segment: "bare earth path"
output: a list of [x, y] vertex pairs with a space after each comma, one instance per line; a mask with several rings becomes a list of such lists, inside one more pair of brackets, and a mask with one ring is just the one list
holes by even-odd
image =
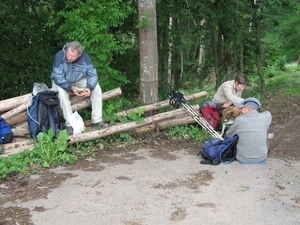
[[96, 158], [90, 159], [82, 159], [75, 165], [53, 168], [42, 173], [28, 177], [17, 176], [11, 180], [0, 184], [0, 225], [25, 224], [45, 225], [52, 224], [60, 225], [77, 224], [100, 225], [111, 224], [130, 225], [167, 224], [262, 224], [300, 224], [300, 152], [299, 147], [300, 141], [298, 132], [299, 122], [297, 115], [299, 99], [294, 98], [274, 99], [270, 98], [271, 104], [267, 105], [263, 110], [270, 110], [273, 116], [273, 122], [270, 131], [274, 133], [274, 138], [270, 140], [270, 155], [265, 165], [244, 165], [237, 162], [228, 165], [222, 164], [218, 166], [199, 165], [200, 157], [195, 156], [203, 145], [190, 140], [166, 138], [163, 133], [144, 136], [139, 143], [123, 147], [116, 147], [108, 151], [108, 149], [97, 150]]

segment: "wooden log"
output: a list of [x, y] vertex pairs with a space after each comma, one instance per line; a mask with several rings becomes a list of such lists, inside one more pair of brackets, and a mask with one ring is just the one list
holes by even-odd
[[28, 121], [24, 122], [15, 127], [12, 127], [12, 130], [14, 134], [14, 137], [25, 137], [29, 135], [30, 135], [29, 129], [28, 126], [28, 122], [26, 122]]
[[[166, 107], [170, 106], [169, 100], [165, 100], [160, 102], [148, 105], [125, 110], [121, 112], [116, 113], [116, 116], [121, 118], [126, 116], [131, 112], [135, 112], [137, 113], [140, 109], [144, 109], [145, 111], [146, 112], [158, 110]], [[207, 92], [203, 91], [204, 92], [201, 92], [186, 96], [183, 97], [188, 101], [194, 100], [199, 98], [204, 97], [207, 95]], [[91, 121], [90, 120], [86, 120], [88, 121], [85, 121], [85, 126], [89, 126], [91, 125]]]
[[[72, 110], [75, 111], [85, 108], [90, 106], [91, 104], [90, 98], [84, 98], [83, 100], [76, 103], [72, 105]], [[102, 94], [102, 100], [106, 100], [120, 95], [122, 94], [122, 92], [120, 88], [117, 88], [106, 92]]]
[[162, 122], [158, 124], [158, 128], [163, 130], [168, 128], [171, 127], [182, 125], [187, 125], [197, 123], [193, 118], [188, 115], [185, 115], [181, 117], [177, 117], [171, 120], [163, 121]]
[[[26, 127], [22, 126], [23, 127], [18, 128], [18, 124], [21, 124], [28, 119], [27, 116], [27, 112], [23, 112], [19, 114], [18, 115], [11, 118], [7, 119], [7, 123], [12, 126], [15, 126], [15, 130], [16, 136], [20, 136], [24, 135], [29, 134], [28, 126], [28, 124], [26, 129]], [[128, 113], [132, 112], [138, 112], [139, 109], [144, 108], [145, 112], [150, 111], [157, 110], [166, 107], [170, 106], [169, 101], [170, 100], [167, 100], [153, 104], [139, 107], [122, 111], [122, 112], [117, 113], [118, 118], [119, 117], [124, 117], [128, 115]], [[121, 94], [122, 93], [120, 88], [118, 88], [104, 93], [103, 96], [103, 100], [106, 100], [113, 97]], [[200, 92], [191, 95], [185, 96], [185, 99], [189, 101], [204, 97], [207, 95], [207, 92]], [[85, 103], [81, 103], [79, 102], [74, 106], [71, 107], [78, 108], [84, 107], [84, 106], [89, 99], [84, 99]], [[88, 120], [86, 121], [85, 122], [85, 126], [90, 126], [92, 121]], [[27, 128], [27, 133], [26, 134], [26, 130]]]
[[[169, 119], [174, 118], [179, 115], [182, 115], [183, 109], [177, 109], [168, 112], [162, 113], [149, 117], [145, 118], [145, 121], [141, 123], [131, 122], [125, 124], [121, 124], [109, 127], [104, 129], [91, 131], [82, 133], [82, 134], [70, 136], [70, 141], [67, 143], [71, 144], [79, 142], [83, 142], [88, 141], [118, 133], [126, 131], [134, 130], [136, 128], [151, 124], [155, 124], [160, 121]], [[35, 141], [32, 139], [28, 139], [17, 142], [2, 145], [4, 146], [5, 154], [0, 156], [4, 157], [24, 151], [25, 149], [32, 150], [34, 146]], [[196, 109], [200, 106], [191, 106]]]
[[[20, 136], [20, 137], [28, 135], [29, 133], [27, 121], [27, 112], [22, 112], [17, 115], [10, 118], [7, 121], [11, 126], [20, 124], [14, 128], [13, 129], [15, 133], [16, 136]], [[165, 101], [146, 106], [143, 106], [132, 109], [126, 110], [117, 114], [121, 117], [126, 116], [128, 113], [132, 111], [137, 112], [140, 108], [144, 108], [146, 112], [148, 109], [149, 111], [154, 110], [161, 109], [161, 108], [169, 106], [169, 100]], [[122, 89], [118, 88], [114, 90], [113, 90], [103, 93], [103, 100], [105, 100], [115, 96], [121, 94], [121, 90]], [[187, 96], [185, 96], [185, 99], [189, 101], [192, 100], [202, 97], [206, 96], [208, 94], [205, 92], [200, 92]], [[87, 104], [87, 105], [91, 103], [85, 103], [80, 106], [77, 105], [76, 107], [83, 107]], [[177, 123], [176, 121], [181, 121], [179, 120], [174, 120], [173, 122], [169, 122], [170, 124], [175, 123]], [[17, 145], [20, 146], [26, 146], [26, 143], [25, 145], [21, 143]], [[185, 124], [185, 122], [179, 123], [181, 122], [177, 122], [180, 124]], [[198, 109], [199, 105], [194, 108]], [[161, 125], [162, 129], [165, 125]], [[104, 134], [101, 134], [101, 138], [102, 136]], [[164, 123], [168, 123], [167, 121]], [[93, 138], [89, 139], [92, 140]], [[144, 126], [146, 125], [141, 125]], [[118, 131], [121, 132], [123, 131]]]
[[35, 147], [34, 146], [35, 141], [32, 139], [25, 139], [27, 140], [22, 140], [20, 141], [7, 144], [2, 145], [4, 149], [4, 154], [2, 155], [0, 155], [0, 157], [8, 157], [8, 156], [22, 152], [27, 149], [30, 150], [31, 150]]
[[6, 112], [10, 110], [19, 106], [20, 105], [25, 103], [31, 98], [32, 94], [33, 93], [29, 93], [24, 95], [11, 98], [0, 101], [0, 113]]
[[26, 121], [28, 121], [28, 116], [27, 111], [23, 111], [25, 112], [22, 112], [18, 114], [6, 119], [7, 124], [9, 124], [11, 126], [15, 126], [19, 124], [24, 123]]
[[158, 131], [168, 129], [168, 128], [177, 126], [182, 125], [187, 125], [196, 123], [196, 121], [194, 119], [187, 115], [183, 115], [183, 116], [168, 120], [159, 122], [158, 124], [152, 124], [148, 125], [135, 129], [135, 132], [140, 134], [142, 133]]
[[[7, 124], [8, 124], [11, 126], [15, 126], [28, 120], [28, 117], [27, 110], [26, 111], [18, 113], [19, 114], [10, 117], [6, 119]], [[120, 88], [116, 88], [116, 89], [111, 90], [102, 94], [102, 99], [105, 100], [118, 96], [122, 94], [122, 92]], [[91, 103], [89, 97], [88, 99], [86, 98], [87, 99], [82, 99], [82, 101], [77, 103], [74, 105], [72, 105], [72, 110], [75, 111], [90, 106]], [[27, 107], [25, 108], [27, 109]]]
[[29, 98], [28, 101], [22, 104], [17, 107], [12, 109], [13, 110], [8, 111], [5, 113], [1, 115], [6, 121], [7, 119], [12, 117], [13, 116], [18, 115], [20, 113], [24, 112], [29, 107], [32, 105], [32, 98]]
[[131, 122], [125, 124], [117, 125], [105, 128], [106, 129], [92, 131], [83, 133], [82, 134], [70, 136], [70, 144], [72, 143], [83, 142], [92, 140], [103, 137], [122, 132], [132, 130], [139, 127], [153, 123], [154, 124], [158, 122], [169, 118], [173, 118], [177, 115], [181, 113], [182, 113], [182, 109], [179, 109], [175, 110], [159, 114], [145, 118], [145, 121], [141, 123]]
[[[139, 107], [126, 110], [123, 111], [116, 114], [119, 117], [123, 117], [127, 116], [129, 112], [139, 112], [137, 111], [143, 108], [145, 109], [145, 112], [152, 111], [153, 111], [170, 106], [169, 100], [165, 100], [165, 101], [160, 102], [149, 105], [141, 106]], [[194, 100], [199, 98], [204, 97], [207, 95], [207, 92], [203, 91], [204, 92], [201, 92], [186, 96], [183, 97], [188, 101]]]
[[[138, 133], [152, 132], [155, 131], [164, 130], [170, 127], [173, 127], [186, 124], [187, 125], [197, 123], [193, 118], [184, 112], [184, 114], [176, 116], [177, 117], [173, 118], [167, 120], [161, 121], [156, 124], [152, 124], [140, 127], [135, 129], [135, 132]], [[195, 110], [199, 110], [199, 106], [197, 106], [196, 105]]]
[[[167, 128], [167, 123], [171, 124], [174, 123], [174, 125], [169, 125], [172, 126], [173, 126], [185, 124], [190, 124], [190, 120], [186, 120], [187, 117], [191, 118], [190, 115], [189, 117], [183, 109], [176, 114], [178, 116], [172, 120], [163, 121], [158, 124], [159, 129], [163, 129]], [[23, 123], [13, 128], [12, 128], [15, 137], [21, 137], [30, 135], [27, 121]], [[144, 128], [144, 126], [136, 130], [137, 133], [141, 133], [149, 131], [153, 131], [155, 127], [154, 125], [149, 125]], [[199, 110], [199, 106], [197, 105], [193, 107], [196, 109], [194, 110]], [[85, 123], [86, 128], [92, 124]], [[195, 122], [195, 121], [193, 118], [192, 120]], [[182, 121], [179, 119], [182, 118]]]

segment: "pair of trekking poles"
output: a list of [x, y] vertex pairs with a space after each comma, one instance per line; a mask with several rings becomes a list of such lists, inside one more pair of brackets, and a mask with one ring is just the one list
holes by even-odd
[[173, 105], [174, 108], [176, 108], [180, 107], [189, 115], [204, 129], [213, 137], [217, 139], [224, 140], [222, 136], [202, 117], [202, 115], [193, 108], [184, 97], [183, 94], [177, 91], [171, 91], [170, 93], [169, 91], [170, 99], [170, 105]]

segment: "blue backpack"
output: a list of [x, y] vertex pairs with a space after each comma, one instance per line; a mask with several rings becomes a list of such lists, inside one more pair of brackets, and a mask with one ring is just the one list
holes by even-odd
[[0, 117], [0, 144], [1, 144], [11, 143], [13, 140], [13, 136], [14, 138], [13, 132], [11, 128], [6, 122], [4, 119], [5, 118]]
[[50, 90], [47, 90], [39, 92], [33, 96], [32, 102], [32, 106], [28, 110], [28, 124], [31, 137], [37, 140], [37, 135], [41, 132], [47, 133], [50, 128], [52, 128], [54, 133], [54, 137], [55, 139], [60, 131], [60, 122], [59, 113], [57, 108], [59, 105], [58, 93], [54, 91]]
[[203, 159], [203, 160], [200, 161], [201, 164], [205, 164], [218, 165], [222, 162], [225, 163], [230, 163], [235, 160], [236, 152], [236, 147], [238, 140], [239, 136], [238, 135], [234, 135], [233, 137], [225, 139], [226, 140], [214, 139], [210, 140], [205, 143], [203, 147], [203, 150], [200, 151], [197, 156], [201, 155]]

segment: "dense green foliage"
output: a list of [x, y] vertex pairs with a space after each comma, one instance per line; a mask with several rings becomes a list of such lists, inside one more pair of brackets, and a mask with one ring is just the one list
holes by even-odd
[[[268, 0], [246, 1], [230, 0], [194, 1], [165, 0], [156, 2], [158, 47], [159, 57], [159, 95], [164, 97], [169, 89], [188, 89], [193, 88], [202, 89], [209, 84], [214, 87], [241, 72], [245, 72], [251, 77], [259, 77], [257, 85], [264, 79], [264, 73], [274, 65], [281, 69], [286, 62], [297, 61], [299, 53], [299, 38], [300, 3], [295, 0]], [[1, 53], [0, 80], [1, 89], [0, 100], [24, 94], [32, 91], [33, 82], [42, 82], [50, 85], [50, 76], [54, 54], [67, 42], [73, 40], [81, 41], [97, 66], [101, 85], [104, 91], [118, 87], [122, 88], [124, 96], [133, 99], [137, 99], [139, 90], [139, 25], [137, 14], [138, 2], [129, 0], [114, 0], [110, 1], [100, 0], [37, 1], [3, 0], [1, 4], [0, 17], [2, 24], [0, 28], [2, 49]]]
[[130, 4], [124, 4], [124, 2], [120, 0], [113, 0], [109, 1], [103, 0], [91, 0], [85, 1], [75, 0], [65, 1], [65, 8], [55, 14], [52, 15], [48, 25], [49, 26], [60, 25], [56, 33], [66, 40], [77, 40], [81, 42], [94, 62], [101, 78], [101, 85], [108, 90], [112, 89], [127, 83], [127, 78], [122, 75], [119, 71], [115, 70], [110, 67], [113, 58], [113, 54], [123, 54], [127, 49], [131, 47], [131, 39], [130, 32], [126, 31], [120, 32], [118, 28], [128, 16], [134, 13], [134, 10]]
[[1, 1], [0, 19], [1, 19], [0, 35], [1, 49], [0, 56], [1, 60], [0, 71], [1, 75], [0, 82], [0, 88], [1, 90], [0, 99], [4, 99], [29, 93], [32, 89], [34, 82], [43, 82], [49, 85], [50, 80], [49, 78], [52, 66], [52, 62], [55, 51], [55, 29], [49, 29], [45, 27], [49, 16], [49, 10], [53, 7], [50, 2], [44, 1], [30, 1], [8, 0]]

